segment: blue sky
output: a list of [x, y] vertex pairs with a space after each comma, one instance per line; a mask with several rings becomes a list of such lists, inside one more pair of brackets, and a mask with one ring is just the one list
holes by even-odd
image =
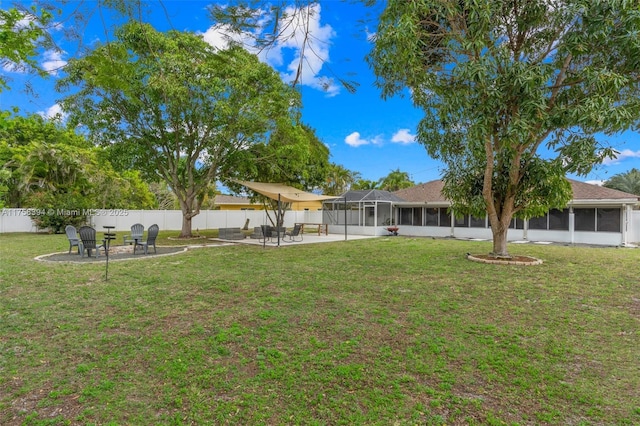
[[[422, 112], [413, 108], [409, 96], [382, 100], [379, 90], [374, 86], [374, 76], [364, 59], [371, 47], [370, 36], [375, 30], [375, 21], [366, 21], [367, 13], [373, 12], [357, 2], [334, 0], [320, 2], [312, 17], [313, 50], [319, 57], [310, 54], [302, 75], [303, 121], [315, 129], [320, 139], [330, 148], [331, 161], [361, 174], [364, 179], [376, 180], [396, 169], [407, 172], [416, 183], [429, 181], [440, 177], [441, 164], [428, 156], [424, 147], [414, 141], [414, 136]], [[60, 71], [68, 59], [78, 54], [78, 45], [62, 41], [62, 32], [71, 21], [60, 21], [57, 30], [51, 33], [59, 41], [64, 53], [45, 52], [41, 59], [42, 66], [51, 70], [51, 77], [46, 79], [14, 72], [6, 68], [2, 72], [9, 77], [12, 90], [0, 93], [0, 108], [5, 110], [17, 105], [23, 113], [53, 114], [60, 111], [55, 101], [61, 96], [52, 89]], [[220, 35], [220, 29], [214, 26], [206, 10], [211, 1], [174, 1], [154, 3], [151, 14], [145, 15], [145, 20], [160, 30], [174, 29], [199, 33], [211, 44], [222, 46], [224, 42]], [[619, 158], [598, 167], [587, 177], [571, 177], [585, 181], [601, 181], [635, 167], [640, 169], [640, 134], [630, 131], [614, 137], [601, 136], [600, 140], [620, 152]], [[117, 24], [105, 13], [100, 14], [95, 8], [96, 2], [70, 1], [64, 9], [66, 17], [72, 8], [80, 8], [89, 21], [83, 31], [83, 42], [90, 45], [96, 41], [105, 39], [105, 32]], [[299, 44], [294, 36], [288, 43], [280, 45], [260, 57], [279, 71], [285, 80], [290, 79], [299, 51]], [[352, 94], [339, 85], [338, 78], [357, 81], [359, 85], [356, 93]], [[24, 93], [22, 89], [28, 80], [34, 87], [37, 97]], [[4, 1], [1, 7], [7, 7], [10, 2]]]

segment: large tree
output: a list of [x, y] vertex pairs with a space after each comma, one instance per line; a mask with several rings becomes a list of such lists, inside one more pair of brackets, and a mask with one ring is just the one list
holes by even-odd
[[319, 186], [324, 195], [341, 195], [350, 190], [354, 184], [360, 180], [361, 176], [359, 172], [350, 170], [339, 164], [331, 163], [329, 166], [325, 181]]
[[358, 179], [351, 185], [351, 189], [354, 190], [374, 190], [381, 189], [380, 186], [380, 181], [382, 180], [376, 180]]
[[99, 46], [84, 58], [69, 61], [67, 75], [58, 86], [62, 89], [79, 87], [77, 91], [62, 101], [63, 108], [71, 114], [70, 123], [84, 125], [94, 141], [104, 144], [125, 144], [133, 166], [148, 173], [153, 173], [166, 183], [176, 195], [183, 214], [182, 237], [191, 237], [191, 221], [200, 211], [200, 204], [211, 184], [226, 177], [222, 174], [244, 159], [247, 148], [264, 139], [266, 134], [275, 128], [276, 121], [288, 117], [299, 104], [299, 95], [283, 82], [275, 71], [241, 48], [236, 46], [219, 52], [194, 34], [175, 31], [162, 33], [145, 24], [133, 22], [122, 26], [116, 33], [116, 41]]
[[81, 212], [90, 208], [111, 208], [134, 209], [154, 208], [157, 204], [147, 185], [135, 169], [116, 172], [104, 158], [104, 150], [91, 144], [83, 137], [53, 121], [45, 119], [38, 115], [14, 116], [8, 113], [0, 113], [0, 206], [36, 208], [40, 211], [51, 211], [55, 214], [34, 218], [40, 227], [49, 227], [54, 231], [63, 229], [65, 224], [82, 222], [84, 215], [80, 214], [73, 218], [56, 213], [65, 210]]
[[5, 205], [12, 208], [27, 207], [36, 207], [29, 204], [29, 198], [36, 192], [54, 194], [63, 194], [73, 191], [77, 191], [87, 195], [90, 187], [84, 168], [88, 156], [96, 157], [91, 151], [91, 145], [82, 137], [52, 121], [47, 120], [38, 115], [20, 116], [5, 112], [0, 112], [0, 167], [5, 176], [4, 183], [6, 190], [1, 196]]
[[565, 173], [586, 174], [613, 151], [599, 145], [595, 135], [600, 132], [610, 134], [638, 126], [640, 114], [640, 16], [638, 1], [618, 0], [520, 0], [498, 1], [450, 0], [390, 0], [380, 20], [374, 48], [369, 58], [385, 97], [410, 89], [413, 102], [426, 114], [419, 125], [417, 137], [431, 156], [445, 162], [444, 192], [452, 202], [454, 212], [488, 216], [493, 235], [493, 255], [508, 258], [507, 233], [512, 217], [535, 217], [553, 208], [564, 208], [572, 195]]
[[[270, 134], [268, 141], [254, 145], [245, 153], [249, 156], [248, 161], [243, 161], [241, 166], [229, 171], [228, 175], [233, 175], [242, 179], [281, 183], [306, 191], [312, 191], [324, 182], [329, 169], [329, 151], [325, 144], [317, 137], [314, 129], [304, 124], [293, 125], [288, 120], [279, 122], [274, 132]], [[277, 221], [282, 226], [284, 216], [279, 213], [285, 211], [290, 207], [290, 202], [279, 206], [278, 202], [253, 191], [249, 190], [252, 199], [263, 203], [266, 209], [271, 209], [277, 219], [272, 221], [274, 227]], [[246, 190], [246, 188], [230, 180], [226, 185], [236, 193]]]
[[617, 174], [613, 176], [603, 184], [604, 187], [615, 189], [632, 194], [640, 195], [640, 170], [634, 168], [624, 173]]
[[402, 172], [399, 168], [392, 171], [386, 176], [380, 179], [378, 186], [380, 189], [393, 192], [396, 191], [414, 186], [415, 184], [411, 179], [407, 172]]

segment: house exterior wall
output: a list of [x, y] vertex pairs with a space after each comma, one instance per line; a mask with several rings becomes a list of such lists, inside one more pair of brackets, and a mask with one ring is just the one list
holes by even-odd
[[[545, 216], [527, 221], [518, 220], [517, 227], [509, 230], [507, 237], [508, 241], [531, 241], [573, 244], [588, 244], [614, 246], [632, 244], [638, 241], [637, 230], [640, 226], [640, 219], [630, 205], [599, 204], [591, 205], [586, 203], [576, 207], [551, 211]], [[482, 239], [493, 239], [487, 220], [464, 217], [456, 218], [447, 213], [447, 207], [414, 207], [406, 205], [397, 205], [399, 234], [404, 235]], [[589, 225], [590, 220], [592, 231], [581, 229]], [[610, 231], [609, 227], [620, 228], [618, 232]], [[611, 215], [617, 211], [619, 215]]]
[[[566, 230], [540, 229], [530, 229], [529, 224], [522, 221], [518, 224], [518, 229], [509, 229], [507, 237], [508, 241], [554, 242], [568, 244], [587, 244], [608, 246], [631, 245], [640, 245], [640, 210], [632, 210], [630, 206], [612, 206], [584, 205], [580, 208], [591, 208], [595, 209], [604, 208], [617, 208], [620, 212], [621, 232], [585, 231], [575, 230], [577, 221], [575, 215], [570, 209], [565, 212]], [[440, 221], [446, 219], [455, 225], [446, 224], [442, 226], [424, 226], [428, 221], [426, 210], [420, 215], [402, 217], [401, 209], [423, 208], [423, 207], [396, 206], [395, 222], [399, 228], [399, 235], [422, 237], [435, 237], [444, 238], [448, 237], [492, 240], [492, 233], [485, 219], [484, 224], [479, 227], [467, 226], [455, 226], [456, 219], [447, 215], [440, 217]], [[364, 209], [360, 211], [348, 210], [347, 215], [348, 233], [355, 235], [388, 235], [387, 224], [378, 223], [375, 227], [373, 222], [367, 223], [363, 219], [370, 213]], [[325, 211], [324, 222], [330, 225], [330, 233], [344, 233], [344, 210], [339, 211]], [[419, 225], [406, 224], [404, 220], [415, 223], [414, 219], [423, 224]], [[446, 207], [437, 207], [430, 210], [441, 209], [446, 212]], [[365, 206], [368, 210], [373, 207]], [[378, 211], [378, 217], [382, 216]]]
[[234, 211], [247, 210], [258, 210], [262, 209], [262, 205], [252, 204], [227, 204], [221, 203], [216, 205], [217, 209], [220, 210], [230, 210]]
[[535, 230], [528, 230], [528, 240], [533, 241], [545, 241], [570, 244], [587, 244], [613, 246], [621, 245], [623, 242], [621, 233], [608, 232], [582, 232], [574, 231], [572, 240], [570, 231]]
[[320, 201], [309, 201], [307, 202], [299, 202], [291, 203], [291, 210], [302, 211], [306, 210], [313, 211], [317, 211], [322, 209], [322, 202]]

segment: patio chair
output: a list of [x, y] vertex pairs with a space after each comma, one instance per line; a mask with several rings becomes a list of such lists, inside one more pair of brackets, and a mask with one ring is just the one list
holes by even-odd
[[147, 233], [147, 238], [145, 241], [139, 240], [134, 243], [134, 248], [133, 253], [135, 256], [136, 246], [140, 246], [144, 248], [144, 254], [148, 254], [148, 247], [153, 246], [155, 255], [157, 253], [156, 246], [156, 240], [159, 230], [158, 224], [154, 224], [149, 227]]
[[[299, 241], [303, 241], [302, 226], [301, 224], [295, 224], [293, 229], [284, 233], [285, 241], [287, 237], [289, 242]], [[297, 241], [296, 238], [300, 238]]]
[[123, 236], [123, 245], [135, 243], [137, 241], [143, 240], [142, 239], [144, 231], [144, 227], [141, 223], [137, 223], [131, 226], [131, 233]]
[[95, 249], [95, 257], [98, 259], [100, 247], [104, 250], [106, 256], [106, 250], [105, 239], [102, 240], [102, 244], [98, 244], [96, 238], [96, 233], [95, 229], [90, 226], [83, 226], [79, 228], [78, 232], [80, 236], [82, 247], [82, 257], [84, 257], [85, 250], [88, 257], [91, 257], [91, 251]]
[[260, 226], [261, 230], [261, 234], [259, 237], [259, 241], [263, 242], [264, 241], [268, 239], [269, 241], [271, 240], [274, 229], [272, 226], [268, 225], [262, 225]]
[[80, 254], [83, 250], [82, 246], [82, 242], [78, 236], [77, 231], [75, 227], [71, 225], [67, 225], [65, 229], [66, 235], [68, 239], [70, 245], [68, 254], [70, 254], [72, 249], [74, 246], [78, 247], [78, 254]]

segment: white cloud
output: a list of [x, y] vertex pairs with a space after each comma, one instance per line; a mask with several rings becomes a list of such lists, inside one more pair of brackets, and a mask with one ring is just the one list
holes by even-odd
[[15, 23], [14, 30], [16, 32], [29, 29], [32, 25], [36, 25], [37, 21], [36, 17], [30, 14], [27, 14], [23, 12], [21, 12], [23, 17]]
[[381, 146], [384, 142], [382, 135], [378, 135], [371, 138], [362, 138], [361, 134], [357, 131], [348, 135], [345, 139], [345, 143], [350, 146], [354, 147], [358, 147], [364, 145], [376, 145]]
[[228, 48], [232, 42], [240, 44], [253, 53], [258, 53], [253, 49], [251, 48], [252, 38], [250, 34], [241, 34], [232, 32], [229, 26], [216, 24], [208, 29], [207, 31], [201, 34], [205, 42], [218, 49], [219, 50], [224, 50]]
[[67, 61], [62, 60], [62, 53], [58, 51], [50, 50], [44, 52], [44, 60], [42, 64], [42, 68], [49, 73], [53, 75], [57, 75], [58, 71], [62, 69], [67, 63]]
[[2, 68], [4, 72], [11, 73], [26, 73], [27, 68], [26, 64], [22, 63], [19, 64], [5, 59], [2, 64]]
[[355, 147], [361, 146], [362, 145], [366, 145], [370, 143], [370, 141], [361, 138], [361, 136], [359, 132], [353, 132], [345, 138], [345, 143], [350, 146]]
[[406, 144], [410, 144], [415, 142], [415, 136], [410, 133], [409, 129], [400, 129], [393, 136], [392, 135], [391, 142], [395, 143]]
[[379, 145], [379, 146], [383, 145], [383, 137], [380, 135], [376, 136], [370, 142], [374, 145]]
[[603, 180], [587, 180], [589, 181], [585, 181], [585, 183], [594, 185], [601, 186], [603, 185], [605, 181]]
[[603, 165], [610, 165], [617, 164], [624, 160], [628, 158], [640, 158], [640, 151], [634, 151], [627, 149], [621, 151], [617, 154], [615, 158], [608, 158], [603, 161]]
[[38, 112], [39, 115], [45, 118], [53, 120], [58, 120], [65, 121], [67, 114], [64, 113], [60, 105], [56, 103], [50, 107], [45, 111]]
[[[268, 49], [258, 50], [253, 44], [253, 40], [263, 32], [273, 30], [260, 25], [254, 34], [244, 34], [232, 33], [227, 25], [214, 25], [202, 34], [204, 40], [218, 49], [224, 49], [228, 47], [231, 41], [241, 43], [247, 50], [258, 55], [261, 61], [270, 65], [280, 72], [282, 79], [286, 82], [293, 82], [298, 77], [299, 84], [311, 87], [325, 92], [329, 96], [336, 96], [341, 89], [335, 82], [333, 78], [321, 75], [324, 62], [328, 63], [330, 58], [329, 54], [330, 40], [336, 35], [331, 25], [321, 25], [321, 4], [314, 4], [308, 7], [297, 9], [288, 6], [284, 11], [280, 24], [281, 32], [279, 36], [279, 41]], [[304, 60], [301, 61], [304, 46]], [[300, 76], [297, 75], [300, 67]]]

